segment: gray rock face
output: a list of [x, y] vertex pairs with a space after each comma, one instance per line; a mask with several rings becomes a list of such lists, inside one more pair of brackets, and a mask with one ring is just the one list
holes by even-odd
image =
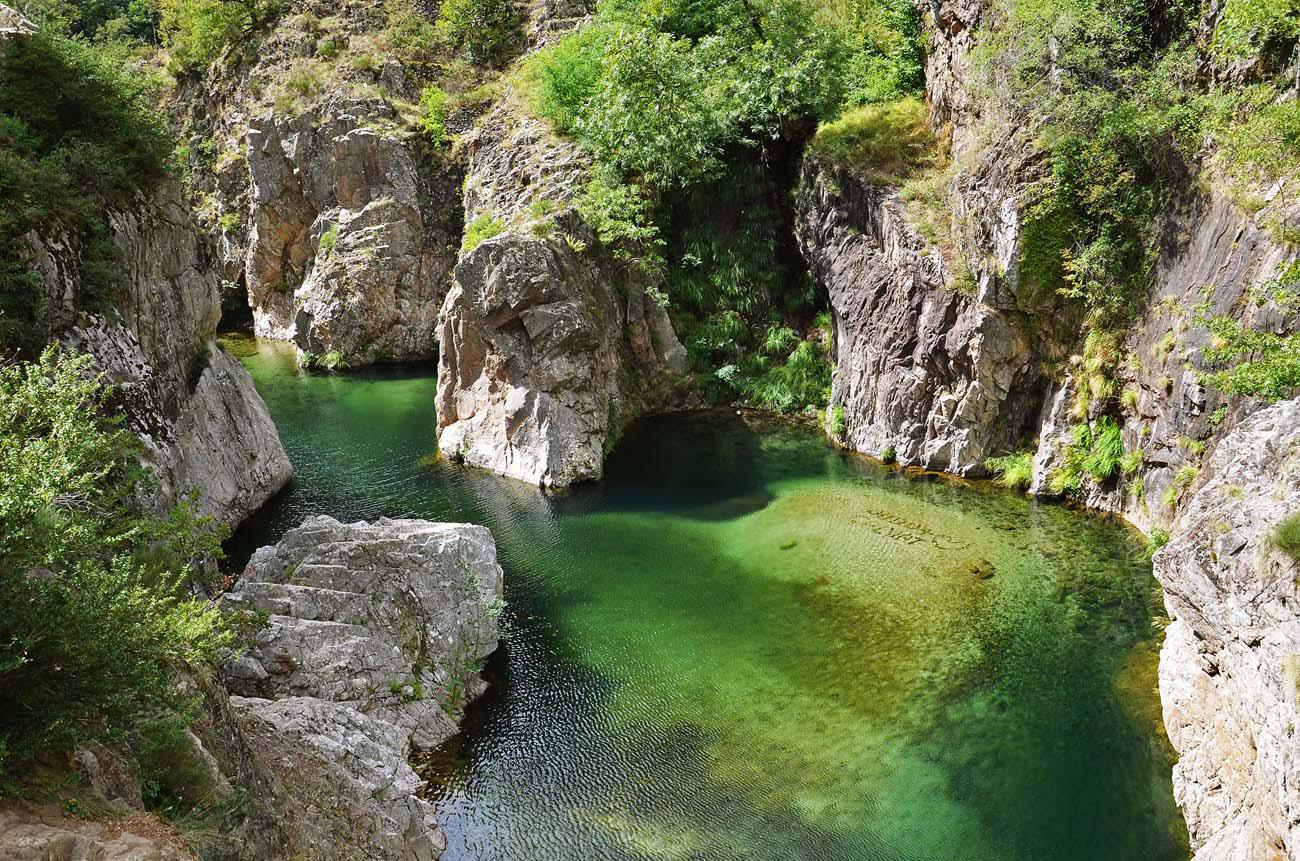
[[[294, 772], [278, 777], [273, 799], [286, 794], [308, 805], [288, 827], [291, 842], [308, 845], [346, 830], [346, 843], [314, 857], [345, 858], [359, 850], [365, 858], [434, 859], [443, 848], [429, 804], [417, 795], [422, 783], [407, 762], [411, 750], [432, 748], [456, 732], [463, 703], [486, 687], [478, 675], [479, 664], [497, 645], [502, 578], [491, 533], [479, 526], [382, 519], [373, 523], [344, 524], [319, 515], [286, 534], [279, 544], [256, 551], [239, 583], [221, 599], [226, 608], [270, 613], [249, 652], [229, 664], [225, 673], [232, 711], [244, 731], [244, 743], [265, 763], [291, 758]], [[311, 797], [321, 785], [330, 787], [330, 807]]]
[[42, 807], [18, 804], [0, 804], [0, 861], [188, 861], [197, 857], [181, 848], [180, 841], [169, 837], [166, 826], [152, 817], [141, 816], [126, 820], [99, 822], [88, 822], [49, 806]]
[[213, 340], [221, 313], [217, 270], [175, 183], [164, 183], [131, 211], [111, 214], [110, 225], [125, 267], [124, 290], [108, 315], [86, 315], [79, 310], [78, 247], [66, 237], [27, 237], [32, 262], [47, 288], [52, 327], [67, 346], [91, 354], [114, 387], [130, 427], [144, 442], [145, 458], [159, 482], [158, 504], [166, 508], [193, 489], [200, 489], [199, 510], [225, 523], [238, 523], [287, 483], [292, 470], [268, 411], [244, 368]]
[[572, 201], [589, 163], [575, 145], [555, 142], [538, 121], [522, 118], [507, 104], [488, 117], [474, 142], [465, 192], [466, 218], [495, 218], [504, 230], [463, 255], [441, 312], [438, 396], [439, 446], [443, 456], [542, 486], [562, 486], [602, 475], [604, 453], [627, 421], [663, 396], [652, 388], [685, 365], [685, 354], [664, 311], [651, 297], [647, 277], [597, 249], [595, 237], [574, 211]]
[[[1198, 469], [1205, 457], [1232, 427], [1262, 405], [1258, 401], [1230, 399], [1201, 383], [1198, 374], [1207, 368], [1203, 355], [1213, 337], [1196, 319], [1196, 307], [1205, 303], [1210, 314], [1234, 316], [1248, 327], [1277, 332], [1292, 331], [1297, 322], [1282, 315], [1276, 306], [1249, 301], [1249, 291], [1274, 279], [1298, 253], [1275, 238], [1267, 226], [1273, 219], [1300, 219], [1300, 206], [1279, 194], [1256, 214], [1245, 213], [1218, 190], [1207, 197], [1195, 196], [1172, 206], [1156, 227], [1166, 242], [1146, 308], [1124, 338], [1123, 351], [1128, 358], [1116, 371], [1120, 389], [1131, 392], [1129, 404], [1120, 404], [1125, 450], [1142, 450], [1142, 465], [1130, 480], [1105, 488], [1090, 486], [1083, 501], [1092, 508], [1116, 512], [1142, 528], [1171, 526], [1183, 499], [1177, 494], [1171, 507], [1164, 498], [1180, 468]], [[1069, 445], [1072, 420], [1041, 428], [1040, 459]], [[1035, 487], [1045, 483], [1051, 461], [1044, 459], [1035, 476]], [[1116, 407], [1115, 399], [1096, 405], [1103, 409]]]
[[248, 231], [242, 269], [258, 335], [293, 340], [301, 350], [318, 354], [339, 351], [350, 364], [432, 357], [436, 350], [436, 317], [450, 277], [461, 226], [456, 198], [460, 173], [450, 164], [438, 169], [389, 129], [396, 115], [386, 101], [339, 98], [299, 116], [262, 115], [249, 124], [247, 134]]
[[834, 319], [832, 406], [842, 408], [847, 429], [844, 442], [853, 448], [877, 456], [892, 447], [900, 463], [964, 474], [981, 473], [985, 457], [1012, 443], [1025, 431], [1025, 416], [1035, 416], [1043, 384], [1036, 374], [1032, 344], [995, 307], [954, 290], [941, 250], [927, 244], [910, 225], [905, 208], [893, 189], [871, 186], [844, 171], [823, 168], [811, 157], [805, 159], [796, 207], [798, 240], [814, 278], [827, 289]]
[[201, 78], [182, 83], [176, 107], [189, 146], [191, 183], [204, 200], [200, 218], [209, 231], [221, 237], [222, 274], [232, 289], [246, 291], [258, 335], [293, 341], [301, 351], [321, 356], [335, 351], [350, 365], [434, 358], [438, 310], [448, 287], [461, 233], [460, 190], [463, 172], [458, 159], [420, 140], [415, 107], [421, 92], [397, 58], [380, 56], [388, 18], [381, 3], [343, 0], [327, 9], [304, 0], [291, 0], [269, 28], [249, 36], [256, 43], [222, 58]]
[[1300, 511], [1300, 399], [1269, 406], [1243, 421], [1219, 443], [1206, 469], [1206, 477], [1178, 520], [1175, 538], [1155, 555], [1155, 573], [1164, 588], [1171, 617], [1160, 664], [1160, 684], [1166, 728], [1180, 758], [1174, 772], [1175, 795], [1185, 815], [1197, 861], [1273, 861], [1300, 855], [1300, 753], [1295, 734], [1300, 715], [1296, 684], [1300, 676], [1300, 593], [1297, 562], [1272, 544], [1272, 535], [1280, 521]]

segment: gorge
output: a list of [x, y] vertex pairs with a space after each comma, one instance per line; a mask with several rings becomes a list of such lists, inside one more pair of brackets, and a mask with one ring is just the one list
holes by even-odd
[[[1300, 119], [1294, 73], [1300, 14], [1287, 0], [1125, 5], [1107, 0], [642, 3], [185, 0], [103, 5], [38, 0], [0, 9], [0, 224], [0, 334], [7, 356], [4, 469], [17, 490], [0, 502], [6, 607], [93, 569], [159, 595], [156, 606], [203, 622], [159, 669], [185, 697], [130, 707], [102, 726], [55, 697], [68, 717], [42, 718], [21, 686], [42, 665], [44, 618], [0, 628], [0, 672], [25, 723], [0, 726], [0, 773], [13, 778], [0, 812], [0, 857], [40, 857], [56, 845], [119, 857], [616, 858], [1194, 858], [1204, 861], [1300, 858], [1297, 806], [1297, 530], [1295, 291], [1300, 282]], [[159, 77], [116, 107], [114, 74]], [[48, 478], [43, 471], [87, 450], [104, 459]], [[49, 773], [86, 789], [50, 795]], [[88, 140], [123, 148], [114, 167]], [[65, 395], [92, 376], [103, 394]]]

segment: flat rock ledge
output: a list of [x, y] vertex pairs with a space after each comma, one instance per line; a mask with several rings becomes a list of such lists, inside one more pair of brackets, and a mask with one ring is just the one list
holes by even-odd
[[307, 783], [329, 788], [329, 804], [338, 806], [346, 819], [351, 848], [370, 858], [433, 859], [445, 848], [430, 805], [418, 795], [422, 782], [408, 763], [412, 750], [434, 747], [456, 732], [464, 703], [487, 687], [478, 674], [482, 661], [497, 647], [502, 578], [492, 534], [482, 526], [385, 519], [347, 524], [319, 515], [288, 532], [278, 544], [256, 550], [239, 582], [221, 599], [227, 609], [267, 615], [248, 652], [228, 663], [225, 672], [231, 702], [259, 756], [284, 764], [286, 785], [300, 768]]

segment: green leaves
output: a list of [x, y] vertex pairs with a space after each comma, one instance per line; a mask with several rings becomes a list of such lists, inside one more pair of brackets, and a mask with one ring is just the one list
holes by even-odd
[[212, 605], [186, 595], [195, 560], [219, 554], [222, 533], [196, 512], [191, 498], [160, 519], [138, 510], [148, 478], [136, 460], [140, 443], [104, 412], [108, 394], [87, 357], [66, 357], [50, 346], [37, 362], [0, 369], [0, 548], [0, 746], [7, 747], [15, 765], [44, 751], [62, 749], [85, 737], [120, 736], [142, 711], [177, 703], [174, 668], [212, 661], [231, 638]]

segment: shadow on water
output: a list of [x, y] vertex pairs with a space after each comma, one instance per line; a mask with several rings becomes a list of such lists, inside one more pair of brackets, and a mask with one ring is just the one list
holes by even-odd
[[434, 447], [433, 380], [404, 368], [333, 377], [298, 376], [284, 350], [261, 344], [244, 358], [275, 417], [297, 473], [294, 482], [231, 539], [235, 562], [315, 512], [346, 519], [411, 516], [484, 523], [494, 530], [506, 579], [508, 636], [487, 667], [494, 688], [471, 711], [460, 737], [421, 763], [449, 843], [447, 859], [713, 859], [1167, 861], [1188, 857], [1169, 781], [1169, 752], [1156, 722], [1153, 622], [1158, 618], [1150, 571], [1133, 536], [1118, 526], [977, 484], [910, 476], [834, 450], [807, 424], [720, 411], [649, 419], [629, 427], [600, 483], [556, 495], [442, 463], [418, 466]]

